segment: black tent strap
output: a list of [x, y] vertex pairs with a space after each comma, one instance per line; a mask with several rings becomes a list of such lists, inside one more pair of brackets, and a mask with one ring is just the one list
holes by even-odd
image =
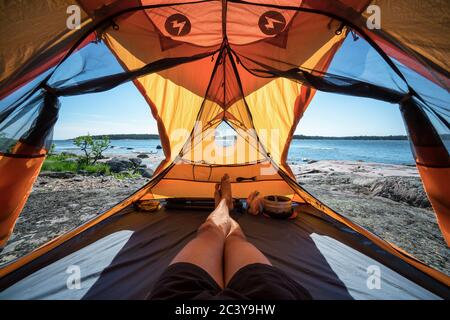
[[10, 153], [0, 152], [0, 156], [3, 157], [15, 158], [24, 159], [28, 159], [41, 158], [46, 156], [48, 154], [31, 154], [33, 155], [28, 154], [24, 154]]
[[47, 84], [42, 87], [48, 92], [52, 92], [57, 96], [68, 96], [91, 93], [106, 91], [114, 88], [124, 83], [146, 75], [158, 72], [183, 64], [199, 60], [216, 54], [219, 50], [214, 50], [216, 51], [202, 53], [187, 57], [164, 58], [150, 63], [138, 69], [92, 79], [80, 82], [74, 85], [55, 87], [49, 90]]
[[[354, 79], [313, 70], [306, 70], [299, 68], [294, 68], [287, 70], [279, 70], [269, 66], [247, 57], [242, 56], [239, 60], [244, 69], [256, 77], [269, 78], [276, 78], [280, 77], [290, 79], [301, 83], [321, 91], [361, 97], [371, 98], [391, 103], [398, 103], [412, 94], [411, 92], [405, 93], [397, 91], [366, 82]], [[243, 62], [243, 58], [261, 67], [261, 69], [250, 68]], [[235, 52], [233, 52], [236, 57], [237, 55]]]

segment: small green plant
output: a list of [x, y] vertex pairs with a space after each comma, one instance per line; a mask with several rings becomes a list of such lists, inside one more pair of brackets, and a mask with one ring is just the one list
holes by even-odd
[[82, 164], [78, 170], [80, 170], [85, 171], [90, 174], [96, 174], [109, 175], [110, 173], [110, 168], [108, 165], [101, 163], [97, 163], [99, 164], [89, 165], [83, 166]]
[[80, 163], [87, 165], [95, 165], [97, 161], [103, 157], [103, 152], [110, 147], [110, 141], [108, 136], [104, 136], [100, 139], [93, 139], [89, 134], [85, 136], [81, 136], [74, 139], [73, 143], [83, 151], [84, 155], [80, 157]]
[[131, 173], [132, 172], [128, 173], [112, 173], [111, 175], [115, 178], [119, 180], [123, 180], [129, 178], [136, 178], [140, 177], [140, 174], [136, 173]]
[[55, 154], [55, 149], [56, 145], [53, 143], [52, 143], [48, 151], [48, 156], [51, 156]]
[[78, 163], [74, 162], [69, 162], [63, 161], [47, 158], [43, 164], [42, 169], [42, 171], [61, 172], [77, 172], [79, 166]]
[[83, 171], [89, 174], [111, 175], [110, 168], [107, 164], [100, 163], [87, 165], [83, 163], [72, 161], [67, 161], [58, 157], [57, 155], [52, 157], [47, 157], [42, 167], [42, 171], [61, 172], [72, 172], [76, 173], [82, 171]]

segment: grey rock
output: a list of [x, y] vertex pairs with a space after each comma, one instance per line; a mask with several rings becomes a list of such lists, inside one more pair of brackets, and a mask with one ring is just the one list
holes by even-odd
[[138, 172], [143, 176], [141, 177], [150, 178], [152, 177], [154, 172], [153, 171], [153, 170], [145, 168], [138, 168]]
[[142, 163], [142, 159], [138, 158], [130, 158], [129, 161], [133, 163], [136, 167], [140, 165]]
[[415, 207], [426, 208], [430, 208], [431, 205], [420, 181], [421, 180], [408, 178], [404, 177], [400, 179], [393, 177], [386, 178], [381, 178], [376, 180], [371, 186], [370, 191], [372, 196], [378, 196], [390, 199], [397, 202], [403, 202]]
[[137, 158], [146, 159], [144, 158], [148, 158], [150, 157], [146, 154], [139, 154], [138, 153]]
[[134, 166], [133, 162], [127, 159], [123, 159], [115, 157], [105, 163], [110, 167], [110, 168], [113, 173], [119, 173], [123, 171], [128, 171], [128, 170], [133, 168]]
[[46, 173], [41, 173], [41, 176], [44, 176], [52, 178], [67, 179], [73, 178], [75, 175], [75, 173], [71, 172], [44, 172]]

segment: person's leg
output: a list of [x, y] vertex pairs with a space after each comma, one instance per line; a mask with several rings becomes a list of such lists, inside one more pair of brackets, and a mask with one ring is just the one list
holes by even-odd
[[216, 185], [215, 196], [216, 204], [216, 208], [208, 217], [204, 223], [200, 226], [196, 237], [187, 244], [175, 257], [170, 264], [185, 262], [194, 264], [205, 270], [217, 283], [222, 288], [224, 287], [223, 274], [223, 251], [225, 239], [230, 230], [231, 224], [229, 214], [229, 208], [232, 204], [231, 193], [231, 188], [229, 188], [229, 177], [225, 175], [220, 185]]
[[224, 250], [224, 284], [227, 285], [238, 270], [247, 265], [257, 263], [272, 265], [271, 263], [263, 253], [252, 244], [247, 241], [246, 237], [238, 223], [235, 220], [231, 219], [231, 229], [225, 241]]

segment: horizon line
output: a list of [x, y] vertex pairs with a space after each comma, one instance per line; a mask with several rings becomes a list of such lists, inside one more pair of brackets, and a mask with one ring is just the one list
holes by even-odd
[[[393, 139], [394, 138], [399, 138], [406, 139], [409, 137], [406, 135], [363, 135], [341, 136], [331, 136], [309, 135], [295, 134], [291, 137], [294, 139], [355, 139], [361, 139], [368, 138], [372, 139], [389, 138]], [[124, 133], [124, 134], [117, 133], [115, 134], [105, 134], [91, 135], [91, 137], [98, 138], [106, 136], [110, 138], [117, 138], [115, 140], [122, 140], [134, 138], [143, 139], [159, 139], [159, 134], [157, 133], [145, 134], [141, 133], [131, 134]], [[56, 141], [67, 141], [76, 139], [78, 136], [77, 137], [61, 139], [53, 139]]]

